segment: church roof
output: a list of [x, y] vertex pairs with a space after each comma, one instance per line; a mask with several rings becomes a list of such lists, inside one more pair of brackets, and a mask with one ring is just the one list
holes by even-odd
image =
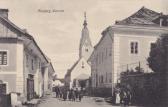
[[82, 30], [82, 36], [80, 40], [80, 49], [84, 44], [85, 46], [86, 39], [88, 43], [88, 45], [92, 46], [90, 37], [89, 36], [89, 31], [87, 27], [86, 13], [86, 11], [84, 16], [85, 18], [83, 25], [84, 26]]
[[159, 24], [160, 23], [156, 23], [155, 20], [156, 20], [162, 16], [164, 14], [156, 12], [152, 10], [148, 9], [144, 7], [143, 7], [135, 13], [129, 17], [125, 19], [120, 21], [116, 21], [116, 24], [121, 25], [154, 25], [158, 26]]
[[86, 40], [88, 41], [88, 45], [92, 46], [91, 41], [89, 35], [89, 31], [87, 27], [84, 27], [82, 30], [82, 36], [80, 40], [80, 47], [84, 45]]
[[79, 61], [78, 59], [72, 66], [70, 69], [69, 68], [65, 76], [69, 76], [70, 75], [72, 71], [78, 63]]

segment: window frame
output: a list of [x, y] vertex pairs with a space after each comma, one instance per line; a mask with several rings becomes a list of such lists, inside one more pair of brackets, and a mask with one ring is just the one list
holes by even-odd
[[0, 50], [0, 52], [6, 52], [7, 54], [7, 61], [6, 59], [7, 63], [5, 64], [0, 64], [0, 67], [7, 66], [9, 66], [9, 51], [7, 50]]
[[32, 57], [31, 62], [31, 70], [34, 70], [34, 59]]
[[[139, 55], [140, 53], [140, 44], [138, 40], [133, 40], [129, 41], [129, 54], [132, 55]], [[133, 53], [132, 50], [132, 45], [131, 45], [133, 42]], [[137, 44], [137, 53], [136, 50], [136, 42]]]

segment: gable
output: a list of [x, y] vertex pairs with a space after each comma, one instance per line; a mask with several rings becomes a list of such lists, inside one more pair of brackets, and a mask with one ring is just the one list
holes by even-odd
[[102, 36], [98, 43], [96, 44], [94, 48], [96, 49], [103, 43], [107, 44], [108, 45], [109, 44], [110, 46], [113, 41], [113, 35], [111, 27], [109, 27], [107, 28], [102, 32]]
[[0, 18], [0, 37], [9, 37], [16, 38], [19, 33], [18, 33], [8, 24], [2, 20]]
[[[37, 44], [33, 37], [25, 31], [17, 26], [8, 19], [4, 18], [0, 16], [0, 38], [8, 38], [6, 39], [11, 38], [16, 38], [20, 40], [22, 40], [25, 45], [29, 45], [28, 44], [32, 46], [30, 47], [33, 49], [32, 47], [35, 47], [36, 51], [37, 49], [36, 53], [41, 56], [43, 60], [44, 59], [47, 64], [48, 60], [42, 51]], [[33, 42], [30, 42], [31, 41]]]
[[91, 74], [91, 67], [90, 66], [84, 58], [80, 58], [82, 59], [79, 59], [78, 64], [77, 62], [76, 67], [75, 65], [71, 72], [71, 80], [74, 80], [72, 79], [79, 77], [82, 73], [84, 75], [85, 74], [90, 76]]

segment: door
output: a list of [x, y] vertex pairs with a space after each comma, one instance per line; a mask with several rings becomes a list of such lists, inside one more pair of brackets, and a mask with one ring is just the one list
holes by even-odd
[[1, 85], [0, 83], [0, 94], [4, 94], [5, 96], [6, 92], [6, 84], [2, 83]]
[[2, 83], [0, 83], [0, 107], [11, 107], [11, 99], [10, 94], [7, 94], [7, 90], [6, 92], [7, 88], [6, 84]]
[[29, 78], [27, 80], [27, 98], [29, 101], [34, 98], [34, 80]]

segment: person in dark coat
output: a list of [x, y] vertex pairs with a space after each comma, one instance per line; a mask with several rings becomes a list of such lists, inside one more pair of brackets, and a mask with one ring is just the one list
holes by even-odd
[[62, 91], [63, 93], [63, 97], [62, 95], [64, 102], [67, 98], [67, 91], [64, 87]]
[[71, 102], [72, 99], [72, 89], [69, 90], [68, 98]]
[[128, 90], [126, 93], [126, 97], [127, 95], [126, 100], [126, 105], [129, 105], [131, 102], [131, 92]]
[[123, 104], [124, 102], [124, 90], [122, 88], [120, 91], [120, 104]]
[[74, 89], [75, 97], [76, 101], [77, 100], [79, 96], [79, 92], [77, 87], [75, 91]]
[[79, 101], [81, 101], [83, 96], [83, 91], [81, 89], [78, 94], [79, 94]]
[[112, 103], [115, 104], [116, 104], [116, 90], [114, 90], [113, 93], [113, 98]]
[[71, 97], [72, 101], [75, 101], [75, 92], [72, 88], [72, 99]]
[[56, 98], [59, 98], [60, 92], [60, 90], [58, 86], [55, 87]]

